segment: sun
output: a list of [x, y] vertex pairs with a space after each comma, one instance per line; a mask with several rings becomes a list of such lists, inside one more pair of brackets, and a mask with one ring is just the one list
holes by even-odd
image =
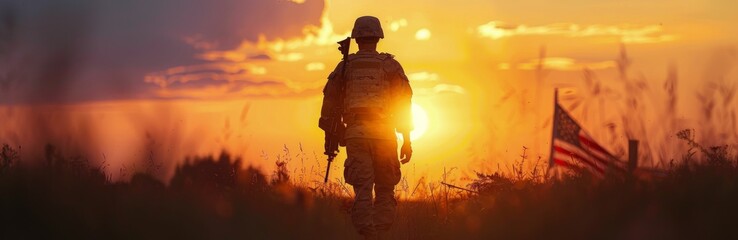
[[424, 108], [417, 104], [413, 102], [411, 109], [413, 119], [414, 129], [410, 134], [411, 141], [415, 141], [424, 135], [428, 128], [429, 122], [428, 115]]

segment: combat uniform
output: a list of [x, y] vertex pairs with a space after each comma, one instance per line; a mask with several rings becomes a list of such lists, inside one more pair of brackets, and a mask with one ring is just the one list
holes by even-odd
[[[412, 130], [411, 109], [411, 101], [412, 91], [407, 78], [400, 64], [390, 54], [359, 50], [356, 54], [349, 55], [344, 78], [341, 73], [345, 62], [341, 62], [330, 75], [324, 90], [324, 98], [321, 118], [326, 119], [331, 115], [331, 110], [339, 100], [342, 82], [344, 91], [343, 108], [343, 119], [347, 125], [344, 138], [348, 157], [344, 165], [344, 177], [347, 183], [353, 186], [355, 194], [355, 201], [352, 208], [352, 221], [361, 235], [372, 235], [379, 231], [388, 229], [394, 221], [397, 203], [394, 194], [394, 188], [401, 178], [400, 167], [397, 151], [397, 136], [395, 132], [408, 132]], [[372, 190], [377, 196], [372, 203]]]

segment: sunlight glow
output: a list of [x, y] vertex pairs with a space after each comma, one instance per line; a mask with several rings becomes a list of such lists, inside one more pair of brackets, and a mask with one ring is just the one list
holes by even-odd
[[419, 139], [425, 133], [428, 128], [429, 124], [429, 120], [428, 115], [424, 108], [417, 104], [413, 103], [411, 108], [414, 126], [414, 130], [410, 133], [410, 137], [412, 141]]

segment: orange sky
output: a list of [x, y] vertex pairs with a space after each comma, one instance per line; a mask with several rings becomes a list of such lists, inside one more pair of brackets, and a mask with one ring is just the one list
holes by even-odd
[[[106, 161], [110, 169], [130, 167], [151, 154], [166, 161], [164, 175], [170, 174], [177, 160], [193, 154], [212, 154], [224, 149], [244, 157], [246, 161], [269, 170], [285, 145], [294, 153], [301, 147], [311, 157], [305, 166], [314, 166], [313, 151], [322, 162], [322, 133], [317, 127], [322, 84], [340, 58], [335, 42], [347, 36], [356, 16], [371, 15], [381, 18], [386, 38], [380, 42], [379, 50], [395, 54], [408, 75], [415, 93], [413, 100], [429, 114], [429, 129], [416, 143], [412, 163], [402, 167], [411, 180], [424, 176], [439, 180], [443, 168], [454, 169], [456, 181], [476, 171], [506, 170], [525, 145], [532, 161], [541, 156], [543, 165], [547, 161], [553, 87], [562, 88], [562, 102], [599, 141], [616, 153], [630, 136], [648, 141], [653, 151], [680, 148], [671, 135], [681, 128], [705, 128], [708, 136], [737, 128], [727, 120], [738, 104], [724, 100], [722, 117], [702, 117], [697, 93], [709, 94], [709, 86], [735, 86], [736, 44], [738, 29], [734, 28], [736, 3], [724, 0], [702, 1], [470, 1], [275, 1], [267, 3], [247, 0], [232, 7], [217, 1], [199, 12], [196, 4], [183, 4], [169, 13], [164, 3], [148, 8], [146, 4], [128, 6], [149, 18], [141, 24], [152, 29], [144, 31], [128, 26], [136, 14], [107, 17], [97, 14], [77, 21], [91, 22], [77, 74], [70, 75], [69, 83], [40, 87], [56, 94], [63, 87], [66, 94], [47, 99], [39, 96], [36, 85], [19, 83], [1, 91], [5, 92], [0, 141], [27, 146], [51, 142], [98, 162]], [[617, 69], [622, 43], [631, 63], [627, 78], [649, 85], [638, 98], [642, 103], [637, 110], [625, 105], [628, 96]], [[678, 110], [667, 113], [662, 100], [668, 97], [662, 89], [671, 65], [678, 76]], [[19, 44], [15, 54], [6, 54], [2, 61], [13, 63], [1, 69], [5, 74], [20, 69], [19, 56], [36, 50], [35, 45]], [[592, 96], [582, 71], [588, 68], [603, 90], [600, 96]], [[258, 19], [241, 19], [239, 10], [216, 13], [225, 8], [262, 13]], [[22, 25], [33, 31], [20, 31], [21, 38], [35, 31], [45, 33], [51, 30], [32, 24]], [[651, 156], [654, 163], [680, 157], [677, 150], [670, 155]], [[538, 57], [545, 52], [543, 78], [537, 78]], [[107, 55], [110, 42], [122, 44], [117, 55]], [[98, 13], [121, 7], [96, 5], [90, 12]], [[202, 22], [186, 17], [203, 15], [220, 19]], [[643, 127], [634, 127], [632, 115], [638, 115]], [[734, 145], [738, 137], [730, 134], [725, 143]], [[54, 74], [35, 76], [42, 82]], [[303, 165], [294, 159], [291, 168]], [[137, 44], [125, 45], [131, 37]], [[333, 171], [335, 179], [342, 171]]]

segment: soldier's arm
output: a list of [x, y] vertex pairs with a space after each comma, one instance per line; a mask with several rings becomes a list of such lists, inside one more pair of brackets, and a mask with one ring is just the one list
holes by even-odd
[[410, 133], [413, 129], [411, 106], [412, 90], [410, 86], [409, 81], [400, 64], [395, 61], [396, 65], [396, 70], [395, 72], [393, 92], [395, 104], [396, 130], [402, 134], [403, 138], [403, 143], [400, 152], [400, 162], [404, 164], [408, 163], [412, 156], [412, 152]]
[[395, 104], [396, 128], [397, 132], [401, 133], [405, 142], [410, 142], [409, 134], [414, 128], [412, 119], [411, 106], [412, 90], [409, 83], [409, 80], [400, 64], [396, 63], [395, 77], [394, 82], [394, 92]]
[[342, 63], [339, 63], [331, 74], [328, 76], [328, 80], [323, 90], [324, 97], [321, 109], [321, 115], [318, 124], [320, 128], [324, 130], [328, 130], [329, 126], [329, 119], [333, 113], [333, 111], [338, 103], [337, 101], [340, 93], [340, 87], [339, 85]]

